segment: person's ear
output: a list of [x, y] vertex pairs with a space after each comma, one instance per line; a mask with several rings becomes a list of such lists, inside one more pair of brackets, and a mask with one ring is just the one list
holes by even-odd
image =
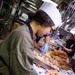
[[52, 26], [52, 28], [51, 26], [52, 30], [56, 30], [56, 26]]

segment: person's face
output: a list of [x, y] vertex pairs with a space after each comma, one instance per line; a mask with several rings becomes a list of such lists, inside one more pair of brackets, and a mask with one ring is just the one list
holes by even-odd
[[38, 30], [36, 34], [39, 36], [42, 36], [47, 34], [50, 33], [51, 29], [52, 28], [48, 27], [41, 26]]

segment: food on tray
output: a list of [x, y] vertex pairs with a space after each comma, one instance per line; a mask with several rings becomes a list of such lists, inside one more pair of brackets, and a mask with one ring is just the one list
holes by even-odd
[[67, 56], [66, 52], [62, 51], [60, 48], [55, 48], [53, 53], [52, 51], [51, 57], [58, 61], [60, 64], [62, 68], [70, 70], [68, 69], [71, 69], [71, 65], [70, 65], [68, 56]]
[[68, 54], [67, 56], [66, 52], [62, 51], [60, 47], [59, 49], [58, 47], [54, 49], [54, 54], [58, 56], [66, 59], [67, 57], [68, 59]]
[[38, 67], [40, 67], [40, 64], [34, 64]]
[[55, 59], [61, 64], [69, 63], [69, 59], [67, 58], [66, 60], [58, 56], [54, 56], [53, 54], [53, 58]]
[[46, 70], [46, 75], [58, 75], [58, 71], [56, 70]]
[[50, 57], [48, 57], [42, 54], [35, 51], [34, 52], [34, 58], [37, 59], [45, 64], [50, 66], [54, 68], [55, 69], [59, 70], [59, 63], [57, 61]]
[[63, 61], [62, 60], [60, 57], [56, 56], [52, 57], [57, 60], [60, 64], [60, 65], [66, 63]]
[[51, 53], [50, 52], [46, 52], [45, 55], [49, 57], [51, 57]]
[[[44, 57], [42, 58], [42, 56], [40, 58], [39, 55], [36, 58], [37, 58], [42, 61], [54, 67], [57, 67], [58, 66], [58, 63], [56, 61], [58, 61], [62, 68], [64, 68], [64, 69], [68, 69], [68, 70], [71, 69], [71, 65], [70, 66], [68, 65], [69, 64], [69, 59], [67, 54], [68, 54], [59, 47], [56, 45], [56, 43], [54, 43], [55, 45], [53, 45], [53, 43], [51, 44], [50, 43], [48, 44], [49, 45], [49, 51], [45, 55], [49, 57], [49, 59], [47, 59]], [[39, 41], [39, 43], [38, 43], [39, 45], [43, 45], [44, 42], [44, 39], [41, 39], [41, 41]], [[51, 50], [51, 49], [53, 49]], [[50, 52], [50, 51], [52, 51]], [[56, 59], [54, 60], [54, 59]], [[57, 60], [55, 61], [55, 60]], [[37, 54], [36, 54], [37, 55]], [[56, 65], [56, 66], [55, 66]]]
[[[58, 71], [57, 70], [50, 69], [50, 70], [49, 69], [43, 68], [41, 66], [38, 67], [38, 65], [41, 65], [36, 63], [33, 66], [34, 66], [33, 68], [39, 75], [58, 75]], [[37, 66], [36, 65], [37, 65]], [[36, 68], [36, 69], [35, 69]]]
[[65, 65], [61, 65], [61, 67], [66, 69], [71, 70], [72, 68], [71, 69], [71, 64], [67, 63]]

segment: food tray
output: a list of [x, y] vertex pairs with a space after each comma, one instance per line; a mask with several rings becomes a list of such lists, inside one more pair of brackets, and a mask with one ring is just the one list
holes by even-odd
[[[50, 58], [45, 55], [41, 53], [37, 50], [34, 51], [34, 63], [37, 63], [40, 64], [43, 68], [47, 68], [47, 69], [55, 69], [55, 70], [59, 70], [60, 69], [59, 63], [55, 60], [53, 58]], [[54, 65], [53, 62], [55, 63]], [[39, 57], [41, 58], [39, 59]], [[38, 56], [37, 56], [38, 55]], [[48, 60], [48, 61], [47, 61]], [[56, 64], [56, 65], [55, 65]]]
[[41, 67], [45, 69], [50, 69], [48, 70], [52, 69], [54, 70], [56, 69], [48, 65], [43, 62], [39, 61], [38, 59], [34, 59], [34, 63], [38, 64], [36, 63], [40, 64]]

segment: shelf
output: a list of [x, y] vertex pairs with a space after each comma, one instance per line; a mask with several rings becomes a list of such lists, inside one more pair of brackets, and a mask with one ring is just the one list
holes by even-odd
[[65, 2], [67, 4], [69, 3], [65, 1], [62, 2]]

